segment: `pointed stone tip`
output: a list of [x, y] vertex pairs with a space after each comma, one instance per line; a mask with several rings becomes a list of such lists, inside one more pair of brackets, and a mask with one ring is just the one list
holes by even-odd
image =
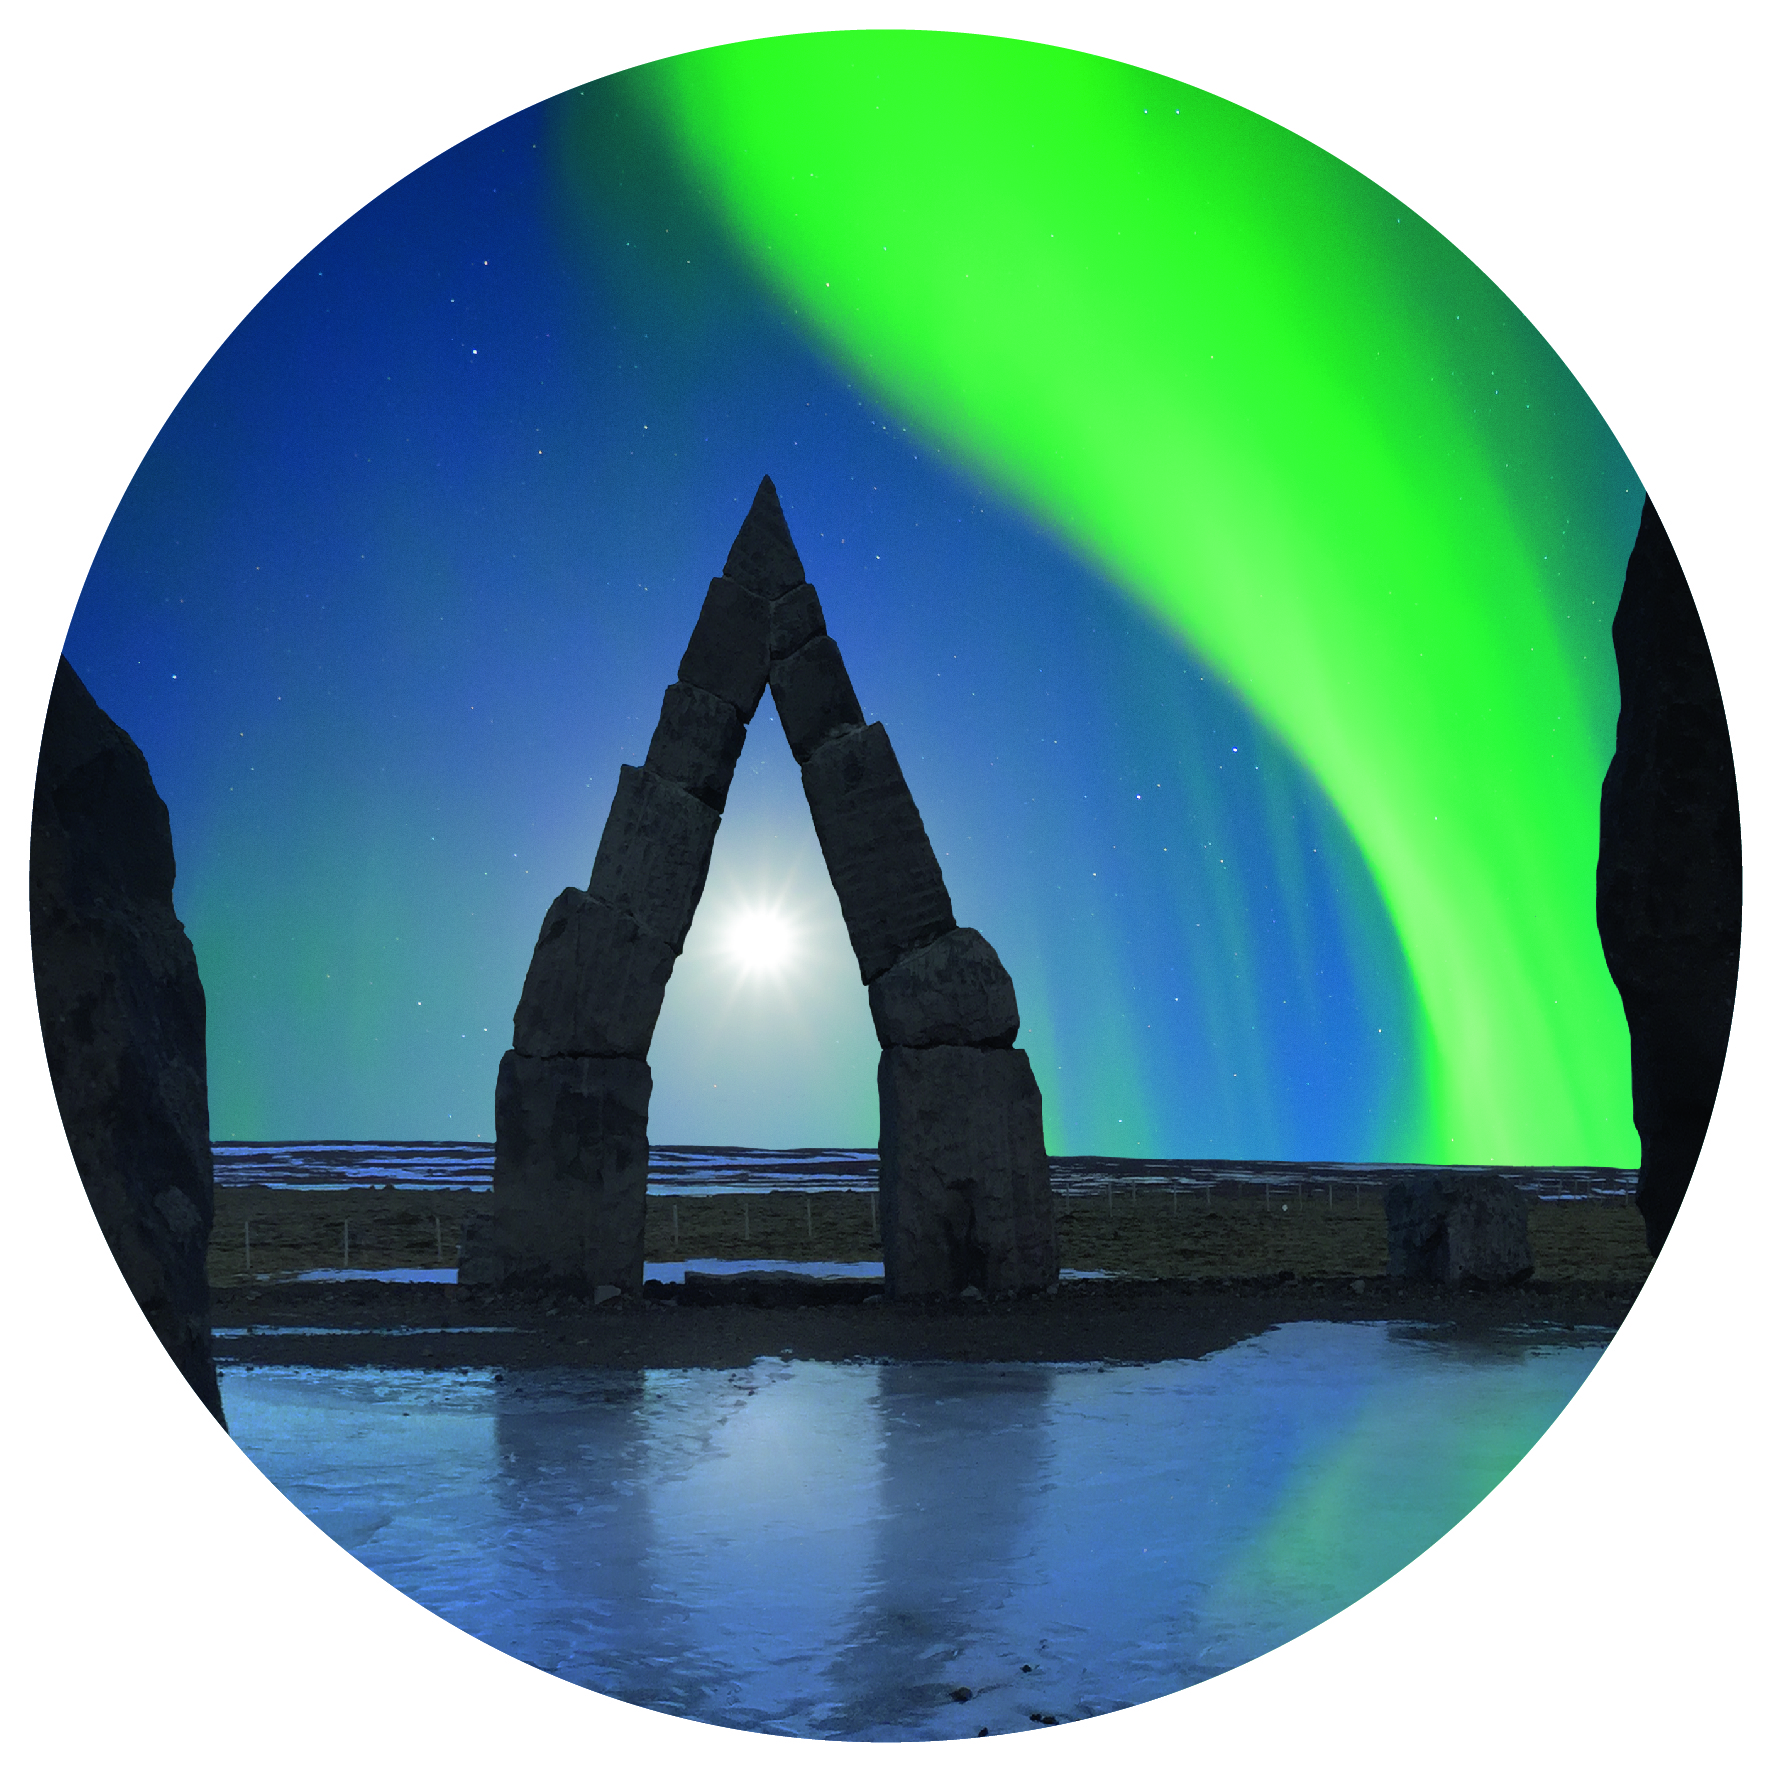
[[766, 597], [777, 598], [806, 580], [772, 480], [766, 474], [761, 480], [752, 505], [730, 551], [722, 575]]

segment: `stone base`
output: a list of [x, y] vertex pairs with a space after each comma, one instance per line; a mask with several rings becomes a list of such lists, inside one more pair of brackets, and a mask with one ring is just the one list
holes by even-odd
[[1055, 1220], [1043, 1131], [1041, 1096], [1025, 1052], [936, 1045], [925, 1049], [887, 1048], [879, 1065], [881, 1229], [888, 1297], [956, 1296], [970, 1284], [988, 1295], [1052, 1286], [1058, 1274]]
[[1449, 1175], [1404, 1177], [1386, 1184], [1385, 1195], [1390, 1277], [1453, 1285], [1468, 1281], [1485, 1286], [1522, 1282], [1531, 1276], [1534, 1264], [1528, 1237], [1526, 1199], [1512, 1183], [1495, 1176]]
[[502, 1287], [545, 1286], [596, 1297], [598, 1287], [611, 1286], [638, 1298], [643, 1280], [650, 1071], [645, 1062], [630, 1058], [533, 1058], [509, 1050], [500, 1064], [495, 1099], [496, 1136], [491, 1262], [474, 1264], [477, 1279]]

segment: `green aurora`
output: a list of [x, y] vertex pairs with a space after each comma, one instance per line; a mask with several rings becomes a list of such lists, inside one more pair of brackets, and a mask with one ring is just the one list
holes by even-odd
[[1064, 50], [994, 38], [889, 31], [780, 38], [703, 51], [623, 75], [740, 253], [815, 343], [906, 423], [950, 452], [1196, 649], [1317, 779], [1351, 829], [1392, 918], [1419, 998], [1425, 1095], [1410, 1146], [1416, 1161], [1634, 1165], [1627, 1028], [1594, 929], [1598, 802], [1618, 701], [1609, 625], [1643, 492], [1615, 440], [1551, 348], [1482, 273], [1420, 219], [1341, 162], [1258, 116], [1162, 76]]

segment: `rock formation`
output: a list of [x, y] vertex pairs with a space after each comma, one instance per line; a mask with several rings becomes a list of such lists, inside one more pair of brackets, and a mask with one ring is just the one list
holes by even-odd
[[173, 908], [174, 860], [169, 817], [139, 748], [102, 711], [64, 658], [51, 694], [36, 780], [30, 862], [30, 917], [39, 1016], [60, 1114], [90, 1204], [132, 1293], [179, 1370], [219, 1421], [222, 1409], [211, 1347], [206, 1255], [213, 1214], [213, 1171], [207, 1099], [205, 1000], [192, 947]]
[[1495, 1175], [1448, 1173], [1401, 1177], [1386, 1184], [1384, 1195], [1388, 1249], [1388, 1271], [1391, 1277], [1447, 1285], [1503, 1285], [1523, 1282], [1533, 1273], [1525, 1198], [1515, 1184]]
[[1652, 1255], [1659, 1253], [1686, 1191], [1713, 1109], [1731, 1024], [1739, 956], [1742, 900], [1740, 822], [1727, 725], [1712, 659], [1684, 573], [1651, 502], [1646, 502], [1612, 629], [1621, 689], [1616, 749], [1601, 792], [1597, 909], [1600, 938], [1630, 1026], [1634, 1115], [1642, 1146], [1637, 1198]]
[[564, 891], [545, 917], [497, 1084], [494, 1203], [489, 1249], [479, 1237], [471, 1254], [473, 1275], [497, 1282], [638, 1293], [643, 1269], [649, 1043], [672, 967], [690, 927], [747, 725], [768, 688], [792, 751], [881, 1040], [881, 1221], [889, 1295], [1028, 1290], [1057, 1280], [1056, 1236], [1038, 1088], [1025, 1055], [1012, 1047], [1019, 1024], [1011, 979], [978, 932], [957, 928], [940, 868], [883, 725], [868, 725], [795, 548], [772, 483], [765, 478], [696, 623], [642, 769], [624, 766], [587, 889]]

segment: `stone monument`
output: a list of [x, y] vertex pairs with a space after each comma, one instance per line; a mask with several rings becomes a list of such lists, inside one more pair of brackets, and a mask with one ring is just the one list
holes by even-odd
[[642, 767], [624, 766], [586, 890], [566, 889], [546, 914], [497, 1081], [493, 1215], [486, 1253], [464, 1251], [464, 1278], [570, 1289], [598, 1298], [638, 1294], [642, 1282], [650, 1072], [645, 1058], [672, 968], [692, 922], [747, 725], [768, 688], [793, 754], [880, 1038], [880, 1205], [887, 1292], [891, 1297], [1011, 1292], [1056, 1282], [1056, 1237], [1039, 1091], [1026, 1055], [1013, 1046], [1019, 1024], [1012, 981], [980, 933], [957, 927], [942, 873], [883, 725], [867, 723], [767, 476], [701, 609]]

